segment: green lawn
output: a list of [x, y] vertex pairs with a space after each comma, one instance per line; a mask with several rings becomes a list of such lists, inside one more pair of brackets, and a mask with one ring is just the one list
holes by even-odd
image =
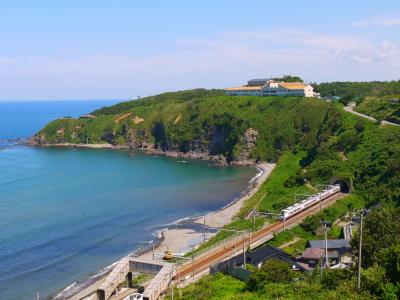
[[295, 176], [302, 170], [299, 161], [305, 157], [306, 153], [302, 151], [295, 154], [291, 152], [285, 152], [279, 159], [276, 167], [267, 180], [260, 188], [257, 194], [247, 201], [243, 207], [240, 214], [242, 216], [246, 215], [254, 206], [260, 211], [271, 211], [278, 214], [282, 208], [289, 206], [295, 202], [295, 193], [301, 194], [312, 193], [313, 191], [305, 185], [299, 185], [287, 186], [285, 184], [291, 176]]

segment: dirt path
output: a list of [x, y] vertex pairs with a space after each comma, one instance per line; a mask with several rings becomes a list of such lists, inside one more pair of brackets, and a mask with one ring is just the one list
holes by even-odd
[[296, 236], [295, 237], [295, 238], [291, 241], [284, 244], [278, 247], [281, 249], [285, 248], [295, 243], [301, 239], [302, 238], [300, 238]]
[[354, 104], [350, 104], [346, 106], [345, 105], [344, 110], [358, 116], [362, 117], [371, 121], [375, 122], [378, 121], [374, 118], [370, 116], [354, 111], [354, 109], [356, 105]]

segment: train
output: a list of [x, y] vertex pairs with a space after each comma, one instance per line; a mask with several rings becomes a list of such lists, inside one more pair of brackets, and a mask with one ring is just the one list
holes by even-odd
[[311, 206], [322, 201], [331, 196], [341, 191], [341, 186], [338, 184], [334, 185], [329, 186], [320, 192], [305, 199], [293, 205], [282, 210], [280, 214], [280, 221], [284, 221], [290, 218]]

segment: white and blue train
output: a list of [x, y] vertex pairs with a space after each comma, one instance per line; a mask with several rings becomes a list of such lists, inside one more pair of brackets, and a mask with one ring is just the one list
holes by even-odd
[[328, 187], [322, 191], [303, 200], [291, 206], [286, 208], [281, 211], [280, 220], [284, 221], [293, 216], [297, 214], [311, 206], [322, 201], [331, 196], [341, 191], [341, 187], [338, 183], [337, 185], [332, 185]]

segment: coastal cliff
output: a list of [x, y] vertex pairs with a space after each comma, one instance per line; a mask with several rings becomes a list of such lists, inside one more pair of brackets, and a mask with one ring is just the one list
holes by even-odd
[[206, 90], [200, 89], [163, 94], [138, 100], [125, 102], [112, 106], [103, 108], [77, 119], [67, 117], [56, 120], [50, 123], [31, 138], [30, 144], [40, 146], [63, 145], [74, 145], [81, 146], [99, 144], [108, 144], [116, 147], [142, 149], [154, 154], [205, 159], [213, 160], [220, 164], [252, 165], [259, 161], [275, 161], [282, 151], [295, 149], [296, 145], [308, 148], [312, 147], [324, 119], [324, 114], [330, 106], [325, 102], [320, 100], [297, 97], [271, 97], [267, 98], [251, 97], [236, 97], [226, 96], [219, 90]]

